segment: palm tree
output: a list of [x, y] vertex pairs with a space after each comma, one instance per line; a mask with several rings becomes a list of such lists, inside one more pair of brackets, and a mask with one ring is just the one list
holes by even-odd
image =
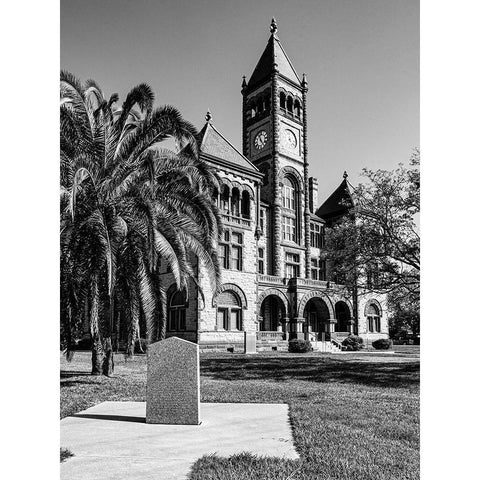
[[[87, 312], [92, 344], [92, 374], [112, 375], [113, 367], [112, 333], [114, 326], [115, 303], [120, 301], [128, 316], [128, 337], [127, 354], [132, 356], [135, 341], [138, 336], [140, 313], [145, 318], [147, 338], [165, 338], [164, 292], [158, 279], [160, 258], [169, 264], [178, 288], [185, 288], [189, 279], [193, 278], [193, 261], [200, 259], [211, 274], [212, 287], [216, 290], [220, 281], [220, 272], [216, 250], [221, 220], [212, 198], [219, 181], [214, 171], [197, 157], [196, 129], [171, 105], [153, 109], [154, 94], [147, 84], [138, 85], [129, 92], [121, 108], [114, 110], [119, 95], [113, 95], [107, 100], [98, 85], [92, 80], [82, 83], [70, 73], [61, 71], [61, 124], [61, 275], [62, 325], [67, 341], [67, 359], [73, 354], [73, 335], [83, 315]], [[174, 138], [182, 152], [178, 154], [161, 147], [161, 143], [168, 138]]]

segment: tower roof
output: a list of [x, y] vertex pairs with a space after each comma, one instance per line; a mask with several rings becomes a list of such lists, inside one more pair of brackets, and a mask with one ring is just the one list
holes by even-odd
[[199, 133], [197, 139], [200, 153], [209, 157], [213, 157], [212, 161], [219, 164], [226, 164], [232, 168], [240, 169], [261, 177], [259, 170], [228, 141], [211, 123], [211, 115], [209, 111], [207, 114], [207, 122]]
[[347, 179], [348, 175], [344, 172], [343, 180], [337, 188], [317, 210], [315, 214], [325, 220], [342, 215], [348, 212], [350, 208], [353, 204]]
[[262, 54], [248, 82], [248, 88], [252, 88], [263, 81], [270, 78], [274, 64], [277, 65], [279, 74], [280, 74], [291, 81], [301, 86], [301, 82], [278, 37], [276, 33], [277, 27], [274, 18], [272, 21], [271, 34], [265, 49]]

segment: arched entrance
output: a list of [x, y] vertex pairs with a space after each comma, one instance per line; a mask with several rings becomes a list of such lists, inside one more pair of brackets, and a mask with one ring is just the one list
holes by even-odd
[[311, 332], [316, 333], [329, 332], [330, 318], [330, 313], [327, 304], [323, 299], [316, 297], [312, 297], [307, 302], [304, 309], [305, 325], [305, 329]]
[[282, 331], [282, 319], [286, 317], [286, 313], [284, 304], [280, 297], [274, 294], [270, 294], [263, 299], [260, 310], [260, 319], [259, 329], [262, 331]]
[[338, 301], [335, 305], [335, 316], [337, 320], [336, 331], [340, 333], [350, 333], [351, 327], [351, 316], [350, 309], [346, 302], [342, 301]]

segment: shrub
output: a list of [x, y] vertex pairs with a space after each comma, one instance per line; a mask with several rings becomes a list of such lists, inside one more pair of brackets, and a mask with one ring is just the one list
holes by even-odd
[[345, 348], [346, 351], [356, 351], [360, 350], [364, 347], [363, 343], [363, 339], [360, 337], [355, 335], [351, 335], [349, 336], [343, 340], [342, 344]]
[[294, 353], [305, 353], [313, 350], [311, 343], [308, 341], [300, 339], [294, 339], [289, 341], [288, 350], [289, 352]]
[[381, 350], [387, 350], [391, 348], [392, 343], [390, 339], [379, 339], [372, 342], [372, 346], [376, 349]]

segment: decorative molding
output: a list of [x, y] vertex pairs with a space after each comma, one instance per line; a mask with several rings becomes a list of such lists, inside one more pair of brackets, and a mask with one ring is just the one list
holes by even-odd
[[273, 295], [278, 297], [281, 301], [283, 305], [284, 309], [284, 313], [287, 317], [290, 313], [290, 303], [285, 293], [280, 290], [276, 288], [269, 288], [258, 295], [257, 300], [257, 314], [260, 315], [261, 306], [263, 302], [268, 296]]
[[368, 315], [367, 312], [368, 307], [372, 304], [374, 304], [379, 310], [379, 314], [381, 318], [383, 315], [383, 310], [381, 305], [379, 301], [375, 299], [369, 299], [365, 305], [364, 311], [364, 315], [365, 317]]
[[232, 283], [226, 283], [221, 285], [212, 299], [212, 307], [217, 308], [217, 296], [221, 293], [225, 291], [230, 290], [234, 292], [239, 298], [242, 306], [242, 309], [247, 310], [248, 308], [247, 298], [245, 294], [241, 288], [237, 285]]
[[305, 308], [308, 301], [313, 298], [317, 298], [323, 301], [326, 305], [329, 311], [330, 318], [334, 319], [335, 317], [333, 304], [330, 298], [323, 291], [315, 290], [308, 293], [304, 294], [298, 306], [297, 311], [297, 317], [305, 317]]

